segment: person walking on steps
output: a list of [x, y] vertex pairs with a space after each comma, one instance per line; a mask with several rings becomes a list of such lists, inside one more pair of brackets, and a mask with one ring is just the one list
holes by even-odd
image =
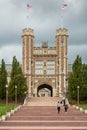
[[65, 97], [64, 96], [62, 100], [64, 107], [66, 103], [65, 101]]
[[60, 102], [58, 100], [57, 107], [58, 113], [60, 113], [61, 105], [60, 107]]
[[65, 111], [66, 113], [68, 109], [68, 105], [66, 103], [64, 107]]

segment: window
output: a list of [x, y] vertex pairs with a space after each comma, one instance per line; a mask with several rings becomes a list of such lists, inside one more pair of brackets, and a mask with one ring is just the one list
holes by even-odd
[[61, 45], [64, 46], [64, 42], [61, 42]]
[[64, 72], [64, 68], [62, 68], [61, 71]]
[[58, 85], [59, 87], [59, 83], [58, 81]]
[[47, 61], [47, 74], [55, 74], [55, 62], [53, 61]]
[[59, 62], [58, 60], [58, 64], [59, 66]]
[[50, 75], [51, 74], [55, 74], [55, 61], [46, 61], [48, 62], [44, 61], [46, 62], [42, 61], [35, 61], [35, 74], [40, 75], [46, 74]]
[[43, 61], [35, 61], [35, 74], [40, 75], [38, 74], [43, 74], [43, 65], [44, 65]]

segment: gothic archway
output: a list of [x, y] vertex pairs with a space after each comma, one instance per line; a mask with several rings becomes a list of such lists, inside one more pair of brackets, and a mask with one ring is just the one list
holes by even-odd
[[47, 84], [44, 84], [40, 85], [37, 89], [37, 96], [44, 97], [48, 97], [46, 96], [51, 97], [53, 96], [53, 90], [51, 86]]

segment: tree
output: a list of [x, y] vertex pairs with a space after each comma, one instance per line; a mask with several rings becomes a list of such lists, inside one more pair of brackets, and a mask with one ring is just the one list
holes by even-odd
[[81, 92], [80, 91], [80, 96], [81, 100], [86, 100], [87, 98], [87, 65], [83, 64], [82, 73], [82, 85], [80, 86], [82, 86], [80, 90]]
[[69, 77], [68, 82], [68, 91], [71, 97], [71, 98], [76, 99], [77, 99], [77, 86], [80, 86], [80, 90], [82, 87], [82, 63], [81, 56], [80, 58], [78, 54], [72, 66], [72, 71]]
[[0, 97], [1, 99], [5, 99], [6, 95], [6, 91], [7, 77], [7, 73], [5, 63], [3, 59], [2, 60], [2, 61], [0, 73]]
[[24, 96], [24, 92], [27, 91], [26, 79], [25, 78], [22, 72], [21, 66], [20, 65], [15, 56], [14, 55], [12, 65], [11, 76], [11, 80], [9, 84], [9, 97], [10, 99], [14, 99], [15, 97], [15, 86], [17, 86], [17, 97], [18, 99]]

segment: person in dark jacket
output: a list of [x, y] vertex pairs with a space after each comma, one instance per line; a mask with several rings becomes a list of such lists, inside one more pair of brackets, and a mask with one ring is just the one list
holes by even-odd
[[66, 103], [65, 101], [65, 97], [64, 96], [62, 100], [64, 107]]
[[66, 113], [68, 109], [68, 105], [66, 103], [64, 107], [65, 111]]

